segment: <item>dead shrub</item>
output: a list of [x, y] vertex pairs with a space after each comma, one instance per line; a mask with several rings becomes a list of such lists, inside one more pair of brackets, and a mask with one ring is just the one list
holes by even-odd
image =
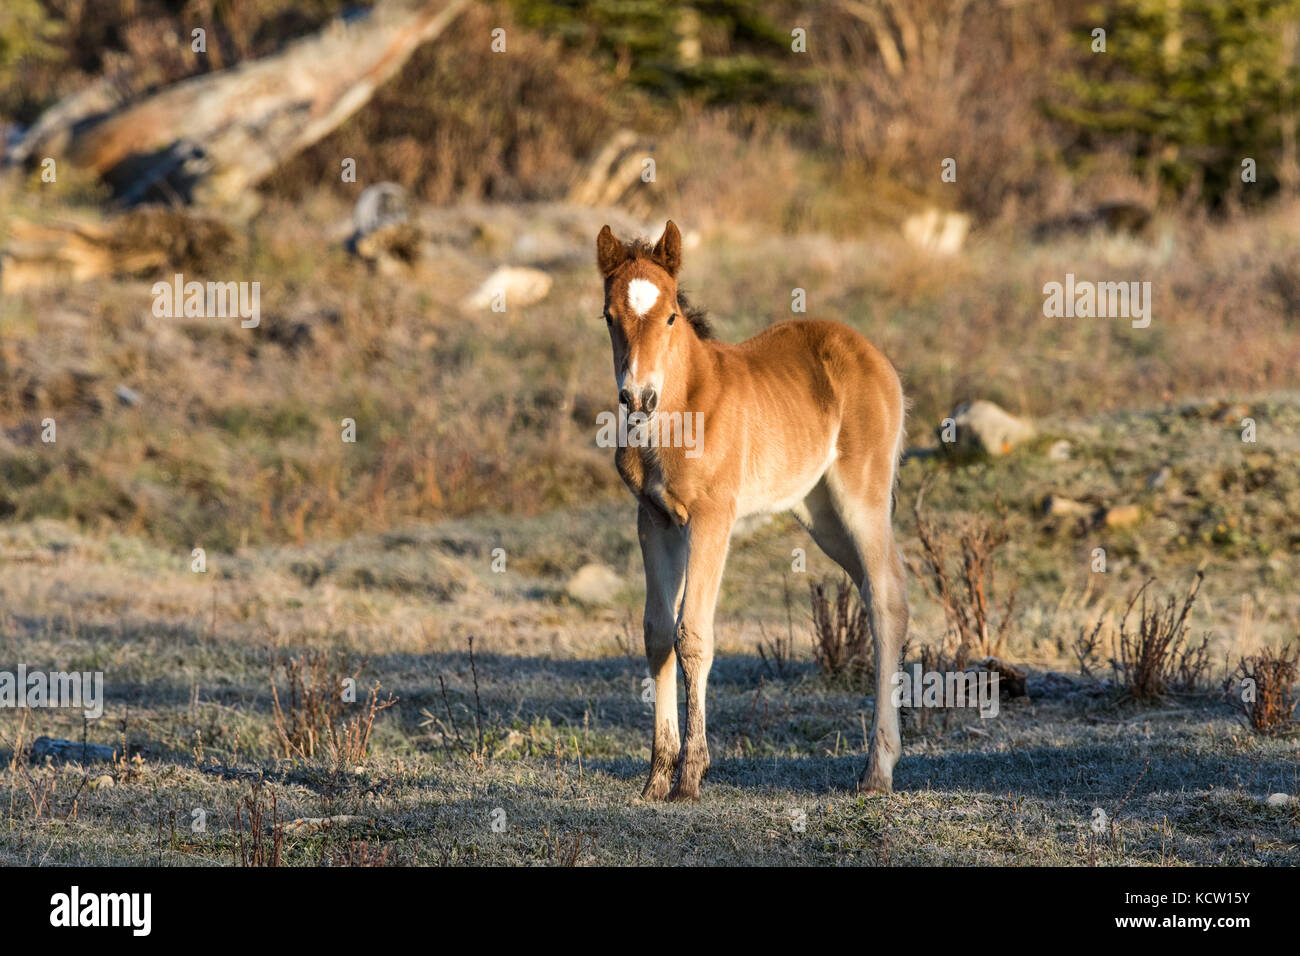
[[328, 842], [321, 848], [318, 865], [323, 866], [366, 868], [388, 867], [408, 863], [402, 858], [395, 846], [382, 846], [369, 840], [360, 840], [354, 835], [350, 835], [342, 843]]
[[1300, 637], [1295, 643], [1291, 648], [1266, 649], [1258, 654], [1242, 658], [1233, 676], [1242, 690], [1239, 705], [1248, 724], [1254, 732], [1268, 737], [1290, 732], [1296, 725], [1295, 713], [1297, 704], [1296, 684], [1300, 679]]
[[[1060, 163], [1043, 161], [1043, 142], [1056, 140], [1059, 134], [1041, 109], [1055, 73], [1072, 57], [1069, 38], [1079, 12], [1061, 1], [1011, 5], [990, 0], [889, 0], [885, 2], [847, 1], [819, 8], [819, 35], [825, 37], [813, 90], [818, 124], [816, 135], [830, 148], [877, 179], [909, 188], [941, 205], [955, 203], [983, 220], [1035, 213], [1075, 187], [1064, 180]], [[916, 156], [965, 156], [970, 178], [957, 177], [956, 194], [943, 195]], [[994, 46], [1004, 53], [988, 56]]]
[[[363, 700], [349, 700], [348, 695], [365, 663], [364, 659], [351, 670], [343, 654], [334, 657], [319, 651], [309, 651], [299, 657], [280, 659], [272, 664], [271, 683], [274, 725], [286, 757], [313, 760], [319, 755], [326, 755], [336, 770], [341, 770], [367, 757], [369, 739], [376, 715], [397, 702], [392, 695], [381, 701], [378, 696], [380, 686], [377, 680]], [[276, 682], [276, 671], [282, 671], [287, 684], [286, 705], [282, 705]], [[358, 702], [361, 708], [350, 717], [346, 715]]]
[[479, 770], [484, 770], [494, 755], [503, 737], [503, 731], [498, 719], [489, 724], [485, 717], [480, 692], [476, 661], [473, 648], [474, 636], [467, 638], [468, 654], [472, 679], [474, 702], [473, 719], [475, 736], [470, 744], [465, 741], [456, 720], [443, 676], [439, 675], [440, 690], [446, 717], [446, 722], [425, 708], [420, 711], [422, 727], [438, 727], [444, 749], [449, 757], [455, 758], [458, 752], [465, 757]]
[[1078, 662], [1080, 674], [1090, 679], [1097, 680], [1096, 676], [1093, 671], [1093, 667], [1098, 665], [1098, 658], [1102, 644], [1102, 634], [1105, 618], [1104, 614], [1099, 617], [1091, 630], [1081, 627], [1072, 645], [1072, 651]]
[[828, 597], [826, 583], [818, 581], [809, 583], [813, 628], [813, 651], [819, 667], [824, 674], [833, 678], [847, 678], [856, 681], [869, 674], [872, 669], [870, 630], [866, 607], [855, 593], [851, 582], [845, 577], [836, 586], [836, 594], [833, 601]]
[[982, 519], [969, 519], [956, 531], [940, 527], [928, 517], [923, 508], [923, 497], [930, 483], [923, 482], [912, 508], [923, 556], [923, 567], [913, 571], [925, 581], [944, 608], [955, 670], [965, 670], [968, 660], [1002, 656], [1009, 624], [1014, 614], [1016, 593], [1014, 587], [1001, 608], [995, 611], [997, 590], [993, 562], [1008, 539], [1003, 518], [996, 526]]
[[[283, 835], [278, 814], [278, 799], [274, 789], [257, 782], [253, 786], [249, 795], [242, 798], [236, 807], [235, 824], [235, 840], [231, 851], [237, 864], [246, 867], [277, 867], [281, 865], [283, 845]], [[264, 800], [264, 793], [269, 794], [269, 800]]]
[[0, 740], [12, 749], [8, 769], [15, 779], [15, 785], [11, 790], [9, 810], [11, 816], [15, 813], [14, 798], [20, 791], [28, 799], [34, 819], [69, 822], [78, 818], [82, 794], [89, 780], [88, 773], [82, 772], [77, 790], [71, 793], [66, 809], [58, 807], [60, 774], [56, 768], [32, 763], [31, 742], [25, 740], [27, 728], [27, 712], [24, 712], [14, 741], [10, 742], [4, 735], [0, 735]]
[[544, 827], [542, 834], [550, 839], [548, 846], [549, 856], [552, 865], [560, 867], [577, 867], [585, 835], [584, 831], [578, 831], [576, 835], [556, 835], [552, 837]]
[[761, 619], [758, 623], [760, 634], [758, 650], [765, 667], [774, 677], [785, 678], [791, 671], [793, 666], [794, 644], [792, 603], [787, 578], [783, 576], [783, 597], [787, 618], [787, 630], [784, 636], [779, 633], [773, 638], [769, 639]]
[[793, 661], [793, 635], [788, 631], [783, 636], [779, 631], [775, 637], [769, 639], [765, 629], [760, 621], [759, 626], [761, 636], [757, 647], [759, 655], [768, 673], [776, 678], [785, 678], [791, 673]]
[[[946, 656], [941, 648], [924, 644], [920, 649], [920, 671], [922, 675], [930, 673], [946, 673], [955, 672], [962, 669], [957, 667], [955, 660]], [[903, 707], [899, 713], [915, 720], [918, 729], [924, 731], [937, 708], [918, 706], [914, 700], [912, 706]], [[943, 727], [947, 727], [951, 714], [951, 707], [938, 708], [943, 716]]]
[[[1209, 665], [1207, 639], [1193, 646], [1188, 640], [1190, 625], [1187, 620], [1205, 575], [1198, 570], [1181, 602], [1171, 593], [1164, 602], [1148, 606], [1147, 589], [1156, 579], [1150, 579], [1133, 595], [1119, 623], [1115, 640], [1119, 656], [1110, 662], [1119, 684], [1135, 699], [1145, 701], [1158, 700], [1171, 691], [1194, 692], [1200, 687]], [[1136, 631], [1129, 628], [1129, 616], [1140, 599], [1141, 604]]]

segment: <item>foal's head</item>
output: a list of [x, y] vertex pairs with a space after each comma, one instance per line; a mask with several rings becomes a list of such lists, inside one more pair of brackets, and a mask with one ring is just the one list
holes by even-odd
[[615, 237], [607, 224], [597, 236], [598, 265], [605, 279], [604, 316], [610, 331], [619, 401], [631, 411], [653, 412], [660, 403], [669, 370], [672, 344], [676, 336], [693, 334], [706, 339], [710, 334], [702, 312], [692, 309], [679, 292], [676, 280], [681, 264], [681, 234], [671, 219], [654, 247], [643, 241], [623, 242]]

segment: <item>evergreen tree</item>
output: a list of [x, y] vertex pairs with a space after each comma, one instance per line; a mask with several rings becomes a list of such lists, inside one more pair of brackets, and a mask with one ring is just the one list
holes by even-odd
[[1095, 51], [1096, 38], [1086, 33], [1082, 39], [1085, 49], [1081, 67], [1062, 78], [1062, 99], [1047, 106], [1052, 114], [1076, 126], [1085, 153], [1110, 143], [1130, 149], [1141, 172], [1155, 172], [1164, 186], [1179, 196], [1198, 189], [1209, 204], [1216, 205], [1229, 195], [1242, 195], [1242, 161], [1255, 160], [1260, 193], [1296, 188], [1296, 127], [1300, 72], [1297, 37], [1300, 26], [1300, 0], [1123, 0], [1091, 10], [1092, 23], [1105, 29], [1105, 52]]

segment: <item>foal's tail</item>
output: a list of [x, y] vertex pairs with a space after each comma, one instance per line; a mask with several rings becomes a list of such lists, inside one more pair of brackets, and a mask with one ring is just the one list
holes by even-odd
[[899, 381], [900, 415], [899, 425], [892, 458], [892, 469], [890, 487], [891, 499], [890, 518], [896, 513], [899, 471], [904, 450], [906, 434], [906, 417], [911, 404], [906, 395], [901, 382], [901, 378], [895, 368], [895, 374]]

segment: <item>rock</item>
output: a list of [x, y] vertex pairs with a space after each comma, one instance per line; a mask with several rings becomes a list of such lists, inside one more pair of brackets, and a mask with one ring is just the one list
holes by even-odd
[[506, 308], [531, 305], [544, 299], [550, 291], [553, 280], [549, 274], [536, 268], [503, 266], [494, 271], [480, 286], [476, 291], [464, 300], [464, 306], [473, 309], [489, 309], [498, 301], [498, 297], [503, 295]]
[[1214, 407], [1210, 415], [1210, 421], [1219, 424], [1238, 423], [1244, 418], [1250, 416], [1250, 407], [1246, 404], [1225, 402]]
[[1069, 441], [1062, 439], [1053, 443], [1050, 448], [1047, 455], [1049, 460], [1058, 461], [1066, 461], [1071, 458], [1072, 447]]
[[1299, 798], [1280, 792], [1278, 792], [1271, 795], [1264, 801], [1267, 806], [1274, 808], [1280, 808], [1289, 806], [1300, 802]]
[[79, 742], [42, 736], [33, 741], [30, 751], [31, 762], [39, 763], [49, 760], [85, 762], [102, 762], [116, 760], [120, 752], [120, 748], [94, 744], [83, 744]]
[[1087, 517], [1093, 513], [1093, 508], [1083, 503], [1057, 495], [1050, 495], [1045, 498], [1042, 506], [1043, 514], [1047, 517], [1066, 518]]
[[942, 424], [938, 430], [942, 449], [948, 452], [985, 454], [993, 456], [1003, 455], [1034, 436], [1036, 430], [1030, 422], [1012, 415], [993, 403], [984, 399], [959, 405], [950, 415], [955, 427], [952, 433], [953, 441], [944, 441], [945, 430]]
[[1121, 200], [1101, 203], [1094, 207], [1075, 211], [1067, 215], [1044, 220], [1035, 224], [1032, 235], [1036, 242], [1043, 242], [1057, 236], [1073, 234], [1084, 235], [1100, 228], [1111, 234], [1139, 236], [1145, 233], [1151, 221], [1152, 212], [1139, 203]]
[[989, 657], [977, 662], [982, 669], [999, 674], [998, 687], [999, 694], [1012, 698], [1027, 696], [1026, 680], [1028, 675], [1026, 671], [995, 657]]
[[605, 565], [592, 563], [583, 566], [569, 581], [566, 586], [566, 591], [570, 597], [584, 604], [597, 605], [610, 603], [623, 588], [624, 583], [621, 577]]
[[362, 192], [353, 208], [353, 233], [350, 241], [354, 243], [361, 238], [389, 226], [410, 221], [412, 203], [405, 189], [397, 183], [381, 182], [369, 186]]
[[1071, 676], [1058, 672], [1049, 671], [1031, 681], [1026, 681], [1026, 696], [1034, 698], [1065, 698], [1078, 689], [1080, 682]]
[[138, 393], [126, 386], [119, 384], [115, 390], [115, 395], [121, 404], [128, 407], [140, 406], [142, 399]]
[[1122, 505], [1106, 509], [1103, 518], [1103, 523], [1108, 527], [1127, 527], [1138, 523], [1141, 519], [1141, 508], [1136, 505]]
[[953, 254], [961, 249], [970, 226], [970, 218], [966, 214], [942, 211], [932, 207], [922, 212], [907, 217], [902, 224], [903, 235], [909, 243], [932, 254], [944, 256]]
[[417, 261], [422, 255], [423, 236], [415, 225], [407, 222], [396, 222], [379, 228], [356, 239], [349, 247], [356, 255], [370, 263], [381, 273], [387, 275], [397, 275]]
[[422, 256], [423, 234], [412, 220], [412, 203], [407, 193], [399, 184], [382, 182], [369, 186], [361, 195], [353, 209], [353, 230], [345, 244], [348, 250], [368, 262], [383, 274], [396, 276]]
[[1166, 484], [1172, 473], [1169, 466], [1163, 466], [1156, 472], [1147, 478], [1146, 485], [1147, 490], [1156, 490], [1162, 487]]

